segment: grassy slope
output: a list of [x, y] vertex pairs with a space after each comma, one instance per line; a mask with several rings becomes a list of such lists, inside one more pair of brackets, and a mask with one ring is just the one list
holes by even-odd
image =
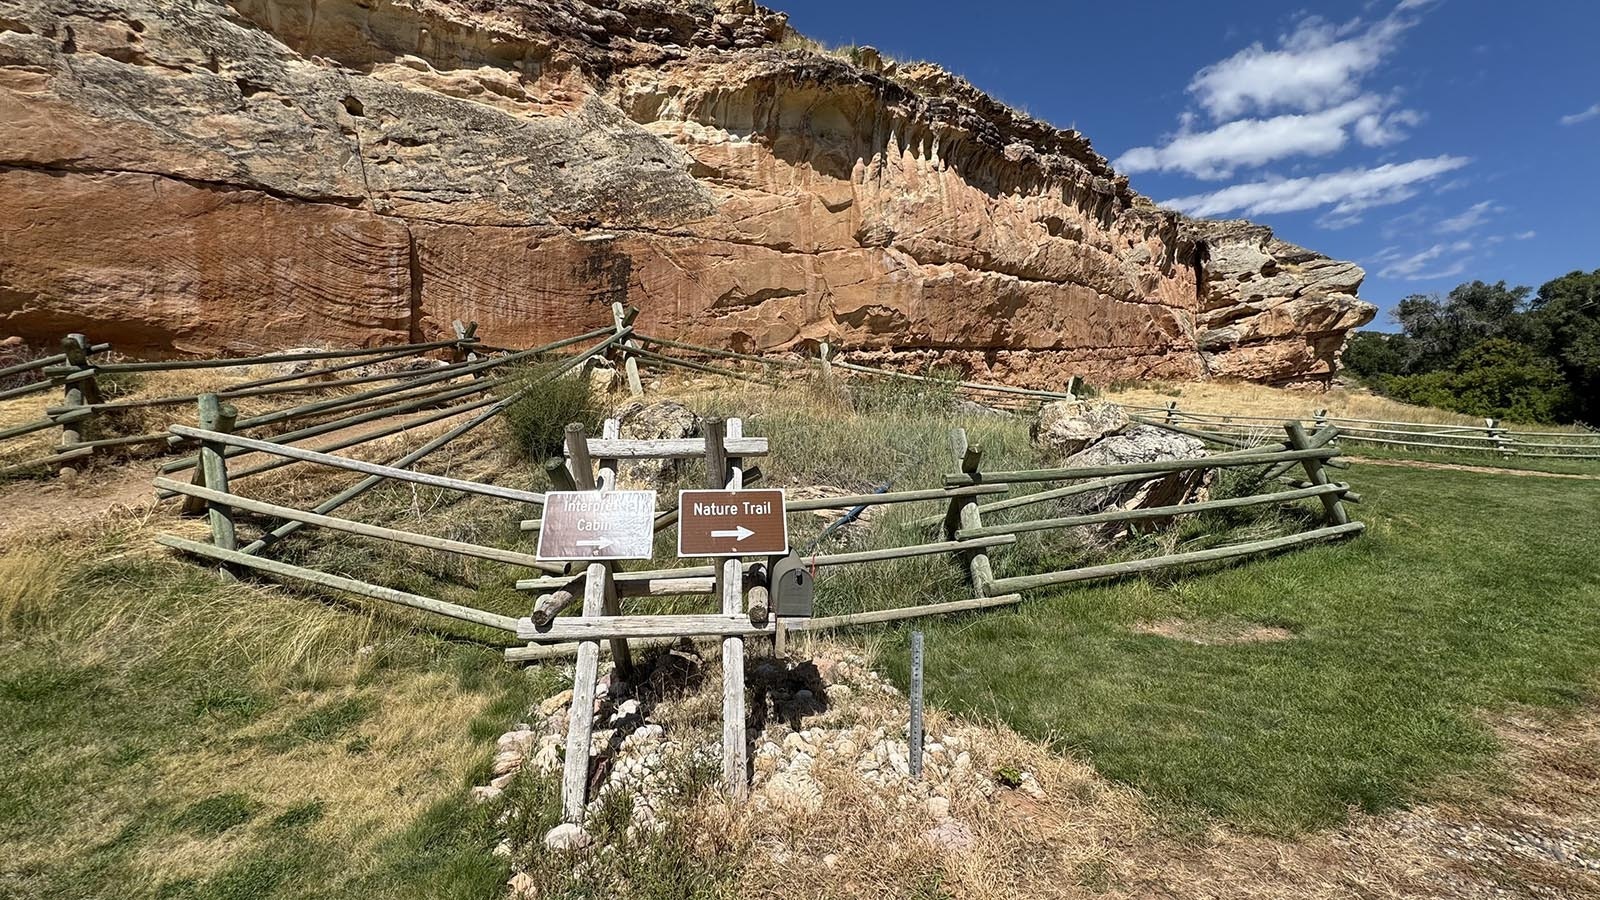
[[[561, 679], [554, 666], [530, 677], [505, 668], [472, 630], [424, 629], [422, 617], [320, 604], [284, 589], [219, 585], [192, 565], [150, 549], [147, 523], [119, 518], [84, 542], [8, 549], [0, 558], [0, 721], [0, 765], [14, 780], [0, 799], [0, 881], [18, 897], [489, 896], [507, 871], [492, 855], [494, 811], [468, 807], [464, 786], [482, 781], [493, 737]], [[1022, 613], [928, 623], [935, 701], [983, 715], [998, 713], [1029, 733], [1088, 751], [1106, 772], [1147, 788], [1183, 816], [1205, 809], [1256, 827], [1290, 830], [1334, 821], [1349, 803], [1379, 806], [1417, 796], [1442, 772], [1484, 769], [1493, 747], [1472, 712], [1512, 700], [1561, 704], [1579, 695], [1599, 666], [1593, 536], [1577, 525], [1593, 519], [1600, 483], [1364, 467], [1352, 472], [1374, 532], [1365, 539], [1168, 584], [1133, 582], [1033, 597]], [[898, 474], [897, 487], [933, 485], [945, 467], [947, 421], [892, 391], [865, 398], [870, 415], [807, 396], [772, 397], [719, 386], [692, 405], [747, 415], [747, 433], [773, 437], [767, 483], [826, 483], [867, 490]], [[511, 569], [306, 532], [281, 552], [339, 572], [514, 612], [527, 600], [510, 589]], [[926, 559], [824, 572], [820, 600], [823, 613], [959, 597], [967, 592], [948, 560]], [[405, 528], [497, 543], [512, 539], [518, 511], [489, 503], [448, 504], [435, 491], [376, 491], [356, 514]], [[1129, 633], [1128, 623], [1176, 616], [1263, 621], [1296, 629], [1299, 640], [1254, 646], [1200, 647]], [[1025, 426], [982, 416], [963, 420], [995, 467], [1029, 463]], [[860, 544], [907, 540], [894, 523], [931, 509], [887, 510]], [[304, 504], [328, 487], [297, 477], [261, 494]], [[538, 488], [537, 477], [503, 471], [467, 474]], [[1027, 551], [1039, 563], [1059, 555], [1036, 542]], [[1022, 565], [1020, 552], [997, 560], [1002, 570]], [[1171, 539], [1207, 540], [1190, 526]], [[889, 631], [889, 663], [904, 659]]]
[[506, 667], [494, 651], [354, 607], [325, 606], [282, 590], [220, 583], [188, 562], [152, 552], [140, 523], [123, 519], [85, 546], [14, 548], [0, 558], [5, 612], [0, 654], [0, 765], [9, 781], [0, 802], [0, 893], [15, 897], [483, 897], [498, 890], [509, 870], [488, 852], [498, 838], [489, 811], [466, 803], [465, 788], [484, 779], [493, 738], [553, 684]]
[[[1358, 514], [1372, 529], [1358, 542], [1324, 547], [1176, 581], [1135, 581], [1063, 591], [1033, 599], [1021, 613], [928, 624], [931, 692], [935, 702], [978, 715], [997, 715], [1024, 732], [1090, 755], [1101, 770], [1167, 799], [1268, 831], [1291, 831], [1335, 823], [1350, 807], [1379, 810], [1425, 794], [1439, 776], [1487, 766], [1495, 746], [1474, 712], [1514, 702], [1563, 706], [1584, 697], [1600, 667], [1600, 537], [1594, 530], [1600, 483], [1360, 466], [1348, 476], [1366, 496]], [[1130, 631], [1134, 623], [1175, 617], [1205, 621], [1239, 619], [1286, 627], [1298, 635], [1290, 641], [1229, 646], [1203, 646]]]

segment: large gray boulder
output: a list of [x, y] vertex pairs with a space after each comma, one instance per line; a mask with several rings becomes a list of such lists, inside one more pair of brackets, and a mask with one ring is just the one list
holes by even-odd
[[1130, 420], [1125, 410], [1119, 405], [1107, 402], [1086, 401], [1054, 401], [1044, 405], [1031, 428], [1031, 435], [1035, 446], [1050, 453], [1065, 457], [1078, 453], [1111, 435], [1119, 433], [1129, 426]]
[[[1046, 504], [1040, 517], [1061, 517], [1116, 508], [1129, 509], [1175, 505], [1199, 498], [1210, 482], [1210, 470], [1191, 470], [1138, 481], [1064, 498]], [[1064, 461], [1063, 468], [1083, 468], [1182, 459], [1198, 459], [1207, 456], [1204, 442], [1151, 425], [1136, 424], [1101, 440]], [[1168, 520], [1151, 520], [1140, 525], [1141, 529], [1160, 528]], [[1117, 524], [1107, 530], [1115, 535], [1129, 530], [1127, 525]]]

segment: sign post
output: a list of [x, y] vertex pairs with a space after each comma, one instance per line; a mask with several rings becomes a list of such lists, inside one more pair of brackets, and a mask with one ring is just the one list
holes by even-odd
[[653, 555], [656, 491], [553, 491], [546, 494], [536, 557], [541, 560], [574, 561], [649, 559]]
[[679, 556], [686, 558], [761, 556], [783, 556], [789, 552], [784, 490], [778, 489], [760, 490], [682, 490], [679, 496]]

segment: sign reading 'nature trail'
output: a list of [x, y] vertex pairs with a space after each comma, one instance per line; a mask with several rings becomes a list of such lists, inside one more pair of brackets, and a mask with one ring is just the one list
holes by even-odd
[[761, 490], [680, 490], [679, 525], [679, 557], [757, 556], [784, 555], [788, 550], [784, 492], [780, 489]]

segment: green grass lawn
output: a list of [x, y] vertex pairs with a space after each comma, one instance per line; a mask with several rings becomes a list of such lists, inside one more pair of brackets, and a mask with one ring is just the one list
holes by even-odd
[[1502, 457], [1498, 454], [1480, 451], [1398, 447], [1363, 443], [1355, 441], [1344, 441], [1343, 451], [1351, 456], [1390, 460], [1406, 460], [1557, 473], [1600, 476], [1600, 459], [1548, 458], [1521, 456]]
[[[1337, 823], [1351, 808], [1377, 811], [1431, 795], [1446, 775], [1492, 775], [1496, 744], [1483, 716], [1514, 703], [1561, 708], [1591, 696], [1600, 670], [1600, 483], [1357, 465], [1345, 475], [1366, 498], [1354, 513], [1371, 526], [1362, 538], [1245, 564], [1211, 568], [1184, 578], [1143, 579], [1032, 595], [1018, 613], [926, 621], [930, 701], [973, 715], [998, 717], [1027, 734], [1089, 756], [1102, 772], [1141, 787], [1178, 814], [1207, 812], [1252, 829], [1288, 833]], [[1207, 646], [1134, 631], [1134, 624], [1175, 619], [1206, 623], [1251, 622], [1287, 628], [1293, 640]], [[885, 662], [904, 678], [904, 643], [890, 643]]]

